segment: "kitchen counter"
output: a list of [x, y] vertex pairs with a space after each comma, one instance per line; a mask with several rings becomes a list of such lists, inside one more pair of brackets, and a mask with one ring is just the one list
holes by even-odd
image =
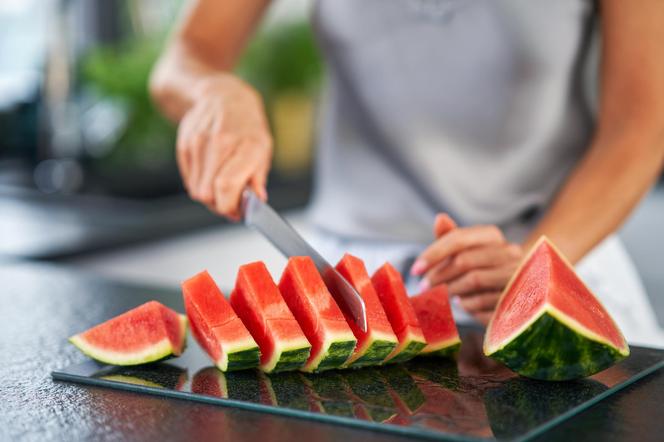
[[[2, 364], [0, 370], [0, 440], [170, 440], [186, 438], [228, 440], [309, 440], [382, 441], [405, 440], [388, 434], [177, 400], [52, 381], [49, 372], [87, 359], [65, 341], [67, 337], [120, 312], [120, 299], [134, 298], [137, 304], [153, 298], [182, 311], [179, 293], [150, 287], [115, 283], [53, 265], [9, 262], [0, 262], [0, 278], [3, 282], [0, 292], [0, 323]], [[581, 440], [630, 441], [661, 440], [664, 428], [661, 411], [664, 394], [664, 370], [659, 370], [549, 431], [541, 440]]]

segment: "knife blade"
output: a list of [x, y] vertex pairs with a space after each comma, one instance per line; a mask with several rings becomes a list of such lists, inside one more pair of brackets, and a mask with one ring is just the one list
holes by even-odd
[[264, 202], [250, 189], [245, 189], [242, 196], [242, 212], [244, 224], [258, 231], [280, 251], [287, 257], [298, 256], [309, 256], [313, 261], [328, 289], [342, 309], [346, 311], [358, 326], [366, 333], [367, 330], [366, 308], [362, 297], [348, 281], [311, 246], [301, 237], [293, 227], [270, 206]]

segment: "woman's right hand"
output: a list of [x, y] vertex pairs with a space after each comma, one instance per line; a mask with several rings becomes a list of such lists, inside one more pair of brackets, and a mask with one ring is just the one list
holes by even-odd
[[234, 220], [239, 220], [241, 216], [240, 210], [241, 196], [246, 185], [252, 188], [261, 199], [267, 199], [266, 184], [272, 156], [272, 141], [261, 98], [253, 88], [238, 78], [230, 75], [221, 75], [203, 80], [195, 86], [195, 100], [180, 122], [176, 148], [178, 165], [186, 190], [192, 198], [204, 204], [213, 211]]

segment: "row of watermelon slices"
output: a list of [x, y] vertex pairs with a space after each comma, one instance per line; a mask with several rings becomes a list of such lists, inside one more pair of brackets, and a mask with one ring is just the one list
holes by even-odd
[[[442, 286], [408, 299], [400, 274], [387, 263], [370, 278], [361, 260], [348, 254], [335, 267], [358, 291], [366, 304], [368, 330], [364, 332], [339, 308], [325, 286], [311, 259], [304, 257], [291, 258], [277, 287], [262, 262], [241, 266], [229, 303], [206, 271], [182, 283], [185, 306], [194, 337], [223, 372], [259, 366], [265, 373], [298, 369], [311, 372], [405, 361], [421, 353], [448, 356], [458, 349], [460, 342], [449, 304], [446, 288]], [[523, 261], [503, 291], [485, 335], [484, 353], [524, 376], [546, 380], [565, 380], [588, 376], [607, 368], [629, 355], [629, 348], [621, 332], [607, 311], [576, 274], [572, 266], [547, 238], [542, 238]], [[70, 338], [71, 342], [94, 359], [117, 365], [131, 365], [153, 361], [181, 353], [184, 348], [187, 318], [153, 301]]]
[[156, 302], [152, 301], [71, 338], [71, 342], [92, 358], [116, 365], [130, 365], [149, 362], [180, 354], [184, 349], [187, 318], [194, 337], [221, 371], [233, 371], [258, 367], [267, 373], [294, 370], [317, 372], [331, 369], [366, 366], [407, 361], [419, 354], [451, 356], [459, 349], [460, 341], [449, 304], [446, 287], [440, 286], [412, 298], [408, 297], [400, 273], [387, 262], [370, 277], [362, 260], [347, 253], [335, 267], [358, 291], [367, 306], [367, 332], [362, 331], [337, 304], [325, 285], [310, 257], [294, 257], [290, 259], [277, 286], [262, 261], [240, 266], [234, 288], [228, 301], [206, 270], [182, 283], [186, 318]]

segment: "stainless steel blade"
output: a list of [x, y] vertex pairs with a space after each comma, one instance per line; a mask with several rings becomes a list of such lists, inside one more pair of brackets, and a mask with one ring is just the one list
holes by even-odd
[[363, 299], [351, 284], [313, 248], [299, 235], [291, 225], [267, 204], [260, 200], [252, 190], [245, 189], [242, 200], [242, 211], [245, 224], [257, 230], [287, 257], [298, 256], [308, 256], [312, 258], [326, 285], [337, 302], [353, 319], [360, 328], [366, 332], [367, 328], [366, 309]]

